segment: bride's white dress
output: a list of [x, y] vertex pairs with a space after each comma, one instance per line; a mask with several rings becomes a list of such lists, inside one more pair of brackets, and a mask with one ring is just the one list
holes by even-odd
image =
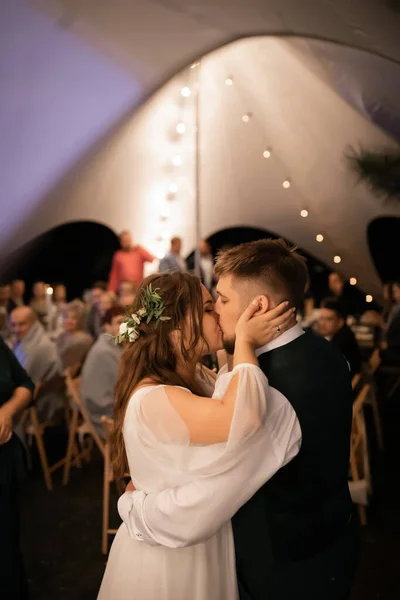
[[[223, 396], [232, 375], [236, 372], [239, 378], [236, 406], [228, 443], [205, 446], [190, 445], [188, 430], [169, 401], [164, 386], [151, 386], [143, 388], [134, 393], [127, 408], [124, 425], [124, 438], [131, 476], [136, 489], [149, 493], [171, 488], [208, 475], [229, 470], [260, 438], [265, 421], [268, 390], [268, 382], [261, 370], [253, 365], [242, 365], [230, 374], [224, 375], [218, 379], [213, 396], [218, 399]], [[121, 525], [112, 545], [98, 600], [238, 600], [236, 577], [234, 544], [230, 520], [208, 539], [195, 545], [176, 549], [162, 546], [151, 546], [130, 537], [125, 522]]]

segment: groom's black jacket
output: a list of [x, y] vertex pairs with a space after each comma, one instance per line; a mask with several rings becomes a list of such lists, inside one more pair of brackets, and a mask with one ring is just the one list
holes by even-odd
[[[353, 509], [348, 487], [349, 454], [353, 397], [348, 366], [344, 358], [333, 345], [308, 331], [290, 343], [263, 354], [259, 358], [260, 365], [271, 386], [279, 390], [289, 401], [297, 414], [302, 432], [302, 442], [299, 454], [258, 491], [239, 511], [233, 519], [238, 578], [242, 599], [273, 600], [281, 598], [315, 598], [306, 590], [300, 590], [292, 565], [300, 569], [302, 584], [307, 586], [307, 570], [313, 562], [314, 557], [322, 557], [346, 534]], [[329, 596], [322, 591], [320, 600], [324, 600]], [[326, 565], [321, 565], [315, 569], [323, 570]]]

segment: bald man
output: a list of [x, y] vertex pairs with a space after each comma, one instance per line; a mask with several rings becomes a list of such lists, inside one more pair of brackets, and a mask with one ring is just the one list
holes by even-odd
[[[19, 307], [12, 312], [10, 320], [12, 329], [17, 341], [14, 350], [15, 356], [34, 382], [44, 384], [62, 373], [62, 366], [57, 353], [56, 345], [50, 340], [43, 327], [40, 323], [34, 311], [28, 307]], [[40, 397], [37, 408], [42, 418], [50, 419], [54, 414], [63, 404], [62, 398], [54, 392], [50, 392]]]

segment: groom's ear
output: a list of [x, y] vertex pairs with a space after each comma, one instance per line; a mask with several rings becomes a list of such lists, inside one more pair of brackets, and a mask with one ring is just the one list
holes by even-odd
[[270, 305], [269, 299], [264, 295], [260, 295], [255, 298], [258, 302], [258, 309], [255, 313], [255, 315], [260, 315], [266, 313], [271, 308]]

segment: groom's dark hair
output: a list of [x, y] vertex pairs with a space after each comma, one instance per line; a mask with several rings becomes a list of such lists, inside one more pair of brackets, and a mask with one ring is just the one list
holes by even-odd
[[282, 239], [275, 240], [271, 239], [265, 239], [239, 245], [219, 253], [215, 267], [215, 273], [218, 278], [227, 275], [231, 275], [240, 280], [247, 281], [253, 280], [267, 287], [274, 295], [283, 299], [288, 299], [293, 306], [298, 307], [302, 305], [304, 297], [304, 293], [309, 281], [308, 271], [305, 258], [298, 253], [295, 247], [291, 247]]

